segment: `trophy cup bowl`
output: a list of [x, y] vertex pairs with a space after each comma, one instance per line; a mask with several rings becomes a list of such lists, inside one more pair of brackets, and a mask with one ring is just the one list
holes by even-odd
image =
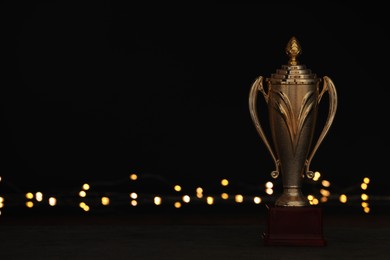
[[[249, 107], [251, 118], [260, 137], [270, 153], [275, 165], [275, 169], [271, 174], [272, 178], [282, 177], [283, 192], [277, 199], [274, 206], [278, 209], [270, 214], [282, 214], [282, 217], [287, 217], [305, 220], [313, 211], [314, 217], [319, 216], [315, 211], [304, 209], [309, 206], [309, 202], [302, 193], [302, 182], [304, 177], [311, 178], [315, 175], [310, 170], [310, 163], [319, 146], [327, 134], [335, 116], [337, 105], [337, 95], [335, 87], [331, 79], [327, 75], [323, 77], [323, 87], [319, 86], [322, 80], [314, 74], [305, 65], [299, 64], [297, 58], [302, 52], [301, 46], [295, 37], [292, 37], [287, 44], [285, 51], [289, 58], [288, 64], [284, 65], [267, 79], [267, 88], [263, 88], [263, 77], [259, 76], [251, 86], [249, 98]], [[312, 146], [316, 127], [319, 105], [325, 92], [329, 94], [329, 107], [328, 116], [316, 143]], [[262, 94], [267, 105], [269, 123], [272, 143], [269, 142], [260, 122], [257, 111], [258, 110], [257, 95]], [[312, 228], [321, 230], [321, 219], [317, 218], [318, 222], [307, 219], [307, 223], [318, 223]], [[299, 222], [303, 230], [308, 230], [310, 235], [310, 227], [303, 222]], [[271, 230], [275, 226], [274, 221], [270, 224]], [[278, 225], [285, 225], [279, 221]], [[321, 231], [316, 233], [321, 235]], [[314, 243], [323, 243], [318, 241]]]

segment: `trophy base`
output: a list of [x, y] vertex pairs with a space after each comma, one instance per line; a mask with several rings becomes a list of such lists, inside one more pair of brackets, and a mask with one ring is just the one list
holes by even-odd
[[263, 236], [264, 244], [267, 246], [326, 246], [326, 241], [323, 236], [322, 209], [317, 207], [307, 206], [309, 207], [271, 207], [267, 209], [267, 229]]

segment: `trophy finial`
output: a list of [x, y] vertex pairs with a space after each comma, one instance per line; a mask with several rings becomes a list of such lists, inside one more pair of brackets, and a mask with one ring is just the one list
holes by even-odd
[[286, 49], [285, 48], [286, 53], [290, 58], [289, 62], [287, 63], [290, 65], [297, 65], [300, 63], [297, 61], [297, 57], [301, 54], [302, 50], [300, 45], [296, 38], [294, 37], [292, 37], [287, 44]]

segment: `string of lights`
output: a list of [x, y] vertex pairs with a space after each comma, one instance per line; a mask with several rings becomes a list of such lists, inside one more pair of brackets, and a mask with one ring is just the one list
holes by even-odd
[[[8, 207], [29, 209], [43, 207], [73, 207], [85, 212], [90, 212], [97, 209], [122, 206], [135, 208], [150, 207], [169, 207], [178, 209], [190, 205], [194, 206], [205, 205], [209, 206], [220, 205], [244, 204], [249, 205], [269, 204], [276, 200], [278, 193], [275, 188], [279, 183], [268, 181], [258, 186], [248, 185], [240, 186], [241, 190], [227, 189], [233, 184], [227, 179], [222, 177], [217, 185], [220, 189], [198, 186], [185, 190], [181, 184], [171, 182], [160, 175], [131, 173], [128, 177], [116, 181], [106, 182], [83, 183], [79, 188], [66, 191], [49, 192], [45, 193], [41, 191], [29, 191], [23, 192], [19, 188], [17, 192], [10, 194], [0, 194], [0, 216], [6, 212]], [[332, 186], [330, 181], [322, 178], [320, 172], [315, 172], [314, 177], [305, 181], [308, 202], [312, 205], [327, 204], [331, 203], [339, 205], [359, 205], [364, 213], [370, 213], [370, 203], [373, 199], [390, 200], [386, 197], [370, 197], [367, 193], [371, 178], [366, 177], [357, 185], [345, 188], [343, 192], [332, 190]], [[156, 192], [152, 186], [149, 192], [147, 188], [136, 185], [143, 179], [150, 179], [159, 180], [160, 185], [166, 187]], [[0, 184], [6, 182], [0, 177]]]

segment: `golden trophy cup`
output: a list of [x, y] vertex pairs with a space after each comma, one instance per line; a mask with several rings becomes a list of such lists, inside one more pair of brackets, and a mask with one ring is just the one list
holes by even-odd
[[[289, 58], [288, 64], [284, 65], [267, 79], [267, 88], [263, 88], [263, 77], [259, 76], [254, 82], [251, 88], [249, 98], [249, 107], [251, 118], [260, 137], [271, 155], [275, 165], [275, 169], [271, 174], [272, 178], [282, 177], [283, 191], [276, 201], [274, 207], [268, 208], [268, 231], [264, 235], [266, 245], [326, 245], [322, 235], [322, 210], [318, 207], [310, 206], [306, 198], [301, 192], [303, 177], [311, 178], [315, 175], [310, 170], [310, 163], [319, 146], [327, 134], [335, 116], [337, 105], [337, 93], [332, 80], [324, 75], [322, 88], [320, 87], [321, 79], [314, 74], [297, 60], [302, 51], [301, 47], [296, 38], [292, 37], [287, 44], [285, 51]], [[316, 143], [312, 146], [316, 127], [319, 105], [323, 96], [327, 92], [329, 96], [329, 107], [328, 116]], [[258, 110], [257, 97], [260, 92], [263, 96], [267, 105], [270, 131], [272, 138], [272, 144], [268, 140], [258, 117]]]

